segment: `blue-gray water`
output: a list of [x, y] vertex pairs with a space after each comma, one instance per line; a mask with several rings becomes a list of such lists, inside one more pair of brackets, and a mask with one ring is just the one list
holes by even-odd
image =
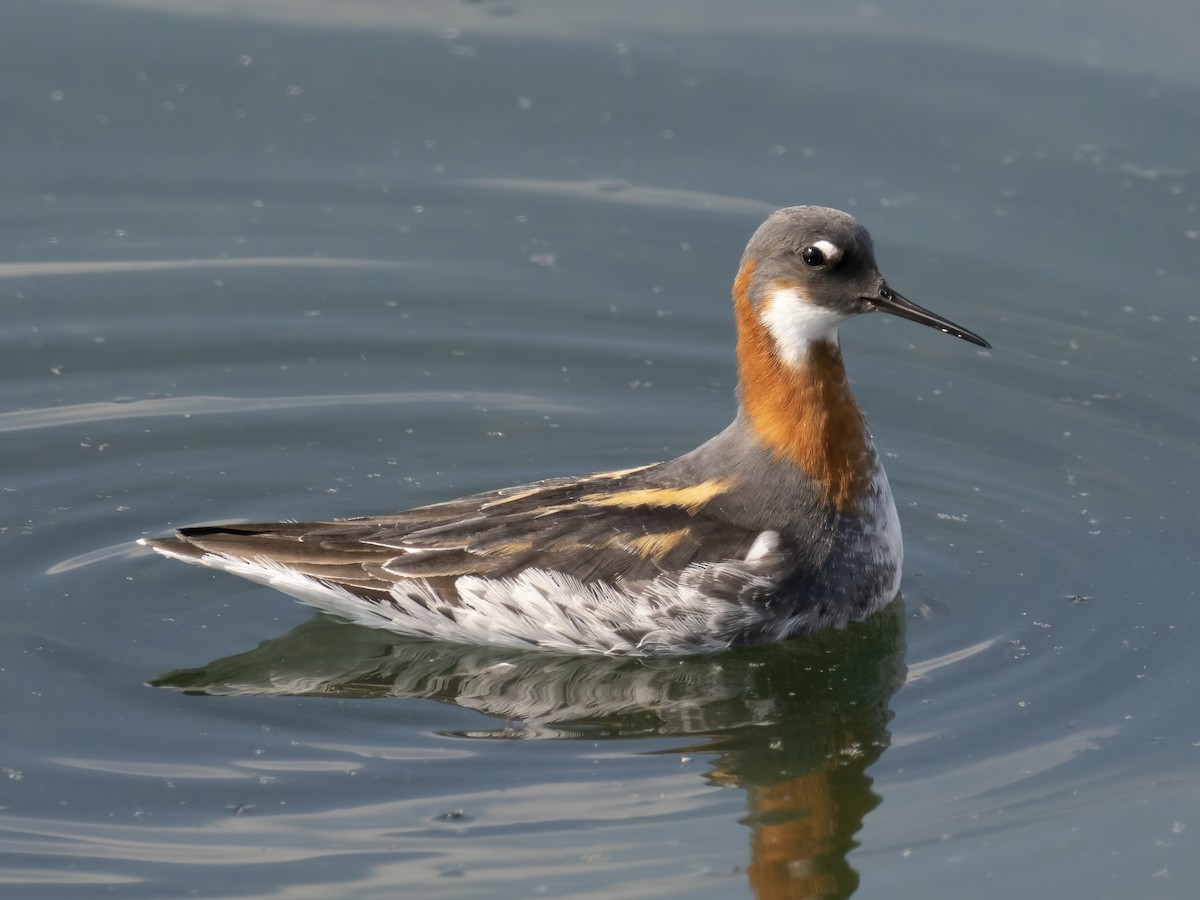
[[[1200, 871], [1200, 704], [1195, 686], [1200, 315], [1200, 67], [1195, 3], [835, 3], [269, 2], [8, 0], [0, 9], [0, 541], [5, 577], [0, 654], [0, 892], [22, 897], [756, 896], [1190, 898]], [[539, 477], [635, 465], [687, 450], [727, 423], [733, 408], [731, 281], [745, 239], [769, 209], [801, 202], [848, 208], [874, 232], [881, 267], [895, 288], [989, 338], [990, 354], [910, 323], [871, 317], [842, 329], [848, 365], [889, 470], [907, 537], [903, 604], [865, 626], [779, 647], [686, 661], [579, 660], [414, 643], [320, 617], [267, 589], [149, 556], [132, 542], [183, 523], [375, 514]]]

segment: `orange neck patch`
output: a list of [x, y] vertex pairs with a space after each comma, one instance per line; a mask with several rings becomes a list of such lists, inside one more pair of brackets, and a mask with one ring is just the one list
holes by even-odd
[[871, 455], [865, 420], [849, 388], [840, 349], [831, 341], [813, 341], [800, 368], [783, 363], [771, 334], [757, 315], [748, 295], [754, 267], [753, 260], [742, 268], [734, 284], [735, 313], [738, 327], [737, 355], [742, 403], [756, 437], [778, 457], [796, 464], [819, 484], [827, 501], [843, 513], [852, 513], [869, 486]]

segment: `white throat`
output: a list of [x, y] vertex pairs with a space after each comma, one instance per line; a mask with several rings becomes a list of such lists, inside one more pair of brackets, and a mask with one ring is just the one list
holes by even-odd
[[837, 343], [837, 328], [848, 316], [817, 305], [809, 301], [794, 288], [776, 289], [762, 305], [761, 318], [774, 339], [782, 360], [790, 366], [798, 368], [803, 364], [811, 344], [817, 341]]

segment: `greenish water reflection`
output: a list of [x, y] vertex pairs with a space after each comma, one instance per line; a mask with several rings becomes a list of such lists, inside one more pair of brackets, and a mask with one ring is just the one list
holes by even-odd
[[715, 655], [681, 658], [595, 658], [416, 641], [318, 616], [255, 649], [160, 676], [151, 684], [203, 695], [313, 695], [325, 697], [436, 699], [505, 720], [493, 729], [453, 732], [453, 736], [493, 739], [689, 738], [688, 745], [667, 752], [710, 754], [709, 782], [745, 790], [748, 809], [744, 822], [751, 831], [747, 877], [757, 897], [849, 896], [858, 887], [858, 875], [846, 858], [866, 815], [881, 802], [866, 771], [889, 744], [890, 698], [905, 679], [903, 600], [898, 600], [870, 620], [803, 640]]

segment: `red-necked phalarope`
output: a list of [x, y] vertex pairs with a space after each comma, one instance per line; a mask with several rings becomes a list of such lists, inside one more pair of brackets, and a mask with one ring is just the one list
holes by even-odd
[[986, 340], [912, 303], [889, 287], [877, 269], [869, 233], [847, 213], [805, 205], [777, 211], [750, 237], [734, 284], [740, 404], [733, 424], [701, 446], [677, 459], [621, 471], [545, 480], [379, 517], [300, 524], [261, 524], [184, 528], [171, 537], [142, 541], [164, 555], [226, 571], [272, 586], [320, 609], [363, 624], [426, 638], [602, 654], [684, 654], [776, 641], [865, 618], [891, 601], [900, 589], [902, 534], [888, 481], [846, 377], [836, 328], [853, 315], [883, 310], [988, 348]]

